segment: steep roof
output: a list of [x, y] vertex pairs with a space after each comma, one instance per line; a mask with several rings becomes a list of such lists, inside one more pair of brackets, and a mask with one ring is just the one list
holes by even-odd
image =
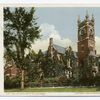
[[[58, 53], [65, 54], [66, 50], [67, 49], [63, 47], [55, 44], [53, 44], [54, 49], [57, 50]], [[75, 58], [77, 58], [77, 52], [73, 51], [74, 53]], [[47, 51], [45, 51], [42, 53], [46, 55], [47, 53]]]
[[64, 54], [66, 50], [66, 48], [59, 46], [55, 44], [52, 46], [60, 53]]
[[[67, 49], [63, 47], [55, 44], [53, 45], [56, 50], [60, 53], [65, 54], [66, 50]], [[77, 58], [77, 52], [73, 51], [74, 53], [75, 58]]]

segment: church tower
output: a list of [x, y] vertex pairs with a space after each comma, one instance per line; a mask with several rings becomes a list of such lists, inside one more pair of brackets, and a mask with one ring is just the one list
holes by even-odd
[[88, 13], [87, 13], [84, 20], [82, 21], [81, 21], [79, 16], [78, 18], [78, 22], [77, 20], [78, 24], [78, 44], [77, 42], [78, 50], [78, 58], [79, 66], [84, 66], [84, 59], [85, 59], [90, 55], [95, 55], [96, 54], [95, 45], [95, 38], [94, 23], [94, 18], [93, 14], [90, 20], [89, 16]]

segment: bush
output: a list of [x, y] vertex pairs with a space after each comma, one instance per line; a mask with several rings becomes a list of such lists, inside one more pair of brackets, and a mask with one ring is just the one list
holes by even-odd
[[73, 80], [72, 78], [72, 84], [71, 82], [72, 86], [79, 86], [80, 85], [79, 80], [74, 78]]
[[63, 76], [59, 77], [58, 83], [59, 81], [59, 86], [70, 86], [72, 83], [72, 78], [67, 79], [67, 77], [66, 76]]
[[36, 81], [37, 82], [29, 82], [29, 87], [39, 87], [40, 85], [40, 83]]
[[39, 81], [31, 82], [29, 82], [29, 87], [42, 87], [40, 86], [45, 87], [52, 87], [65, 86], [71, 86], [73, 81], [72, 80], [74, 79], [70, 78], [68, 80], [66, 76], [62, 76], [58, 77], [46, 78], [45, 77], [42, 81], [42, 84], [41, 81], [37, 80]]
[[6, 77], [4, 81], [4, 87], [5, 89], [18, 88], [20, 87], [20, 79], [21, 78], [17, 77], [12, 78]]
[[52, 87], [50, 86], [55, 86], [55, 87], [59, 86], [58, 82], [58, 78], [56, 77], [52, 77], [54, 78], [48, 78], [44, 79], [45, 86]]
[[100, 75], [97, 75], [95, 79], [95, 84], [96, 86], [100, 86]]
[[[55, 78], [44, 78], [42, 81], [38, 80], [34, 82], [29, 82], [29, 87], [42, 87], [40, 86], [45, 87], [50, 87], [57, 86], [55, 87], [59, 86], [58, 83], [58, 78], [54, 77]], [[41, 82], [42, 82], [42, 83], [41, 84]]]

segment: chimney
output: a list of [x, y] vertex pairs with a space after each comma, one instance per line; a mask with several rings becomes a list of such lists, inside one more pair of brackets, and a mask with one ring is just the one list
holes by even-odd
[[49, 45], [52, 46], [53, 44], [53, 38], [50, 38], [50, 40]]

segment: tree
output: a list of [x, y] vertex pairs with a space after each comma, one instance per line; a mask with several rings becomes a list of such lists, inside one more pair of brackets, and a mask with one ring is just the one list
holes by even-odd
[[26, 8], [21, 7], [17, 8], [10, 8], [6, 7], [8, 8], [4, 8], [4, 42], [5, 52], [7, 52], [14, 60], [18, 68], [19, 67], [21, 70], [21, 87], [23, 90], [24, 86], [24, 78], [25, 64], [26, 50], [32, 49], [31, 48], [31, 44], [35, 42], [34, 41], [40, 37], [39, 32], [40, 32], [39, 27], [36, 22], [36, 19], [34, 13], [35, 15], [35, 9], [33, 7], [28, 9]]
[[[25, 67], [27, 67], [27, 75], [28, 75], [28, 81], [31, 82], [37, 78], [37, 63], [35, 62], [37, 58], [37, 54], [33, 50], [30, 51], [29, 54], [27, 54], [27, 56], [26, 55], [25, 62], [26, 64], [25, 64]], [[28, 67], [27, 66], [28, 66]]]

